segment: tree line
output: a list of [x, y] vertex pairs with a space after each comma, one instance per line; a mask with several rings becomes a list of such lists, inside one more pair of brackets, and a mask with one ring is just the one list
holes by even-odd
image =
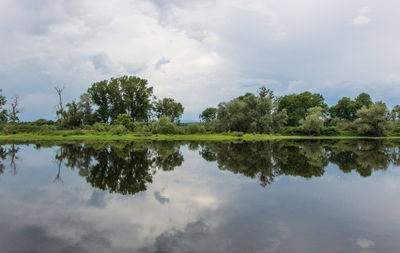
[[[386, 136], [395, 128], [394, 134], [400, 134], [398, 127], [400, 120], [400, 106], [396, 105], [390, 112], [383, 101], [373, 102], [370, 95], [366, 93], [361, 93], [355, 98], [343, 97], [334, 105], [330, 107], [326, 104], [323, 96], [317, 93], [305, 92], [298, 94], [291, 94], [277, 97], [272, 90], [261, 87], [256, 94], [248, 93], [226, 102], [219, 103], [217, 107], [206, 108], [199, 116], [200, 122], [186, 126], [179, 123], [184, 111], [183, 105], [172, 98], [157, 99], [147, 81], [136, 76], [123, 76], [93, 83], [78, 99], [63, 105], [62, 98], [64, 87], [55, 87], [59, 101], [56, 112], [57, 122], [51, 122], [44, 120], [38, 120], [37, 124], [44, 125], [49, 129], [72, 128], [80, 128], [97, 131], [110, 131], [118, 134], [130, 132], [173, 134], [198, 133], [237, 133], [300, 135], [339, 135], [345, 133], [366, 136]], [[7, 99], [2, 95], [0, 89], [0, 122], [18, 123], [20, 111], [19, 102], [17, 95], [12, 100], [9, 110], [3, 109]]]

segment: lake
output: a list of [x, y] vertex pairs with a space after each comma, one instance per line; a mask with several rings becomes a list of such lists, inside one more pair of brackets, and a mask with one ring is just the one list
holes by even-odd
[[47, 142], [29, 143], [1, 143], [0, 155], [0, 251], [5, 253], [24, 252], [99, 252], [294, 252], [298, 253], [357, 252], [368, 253], [373, 252], [400, 253], [400, 140], [307, 140], [297, 141], [283, 140], [278, 141], [233, 143], [227, 142], [159, 142], [69, 143], [64, 144]]

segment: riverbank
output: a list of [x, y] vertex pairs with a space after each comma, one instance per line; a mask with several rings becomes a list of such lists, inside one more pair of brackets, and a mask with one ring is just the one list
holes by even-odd
[[72, 133], [62, 132], [64, 133], [42, 134], [38, 134], [24, 133], [18, 134], [0, 135], [0, 140], [35, 141], [45, 140], [54, 141], [124, 141], [147, 140], [172, 141], [176, 140], [197, 141], [261, 141], [268, 140], [291, 139], [367, 139], [400, 139], [398, 136], [378, 137], [347, 136], [285, 136], [277, 135], [255, 134], [245, 134], [241, 135], [235, 134], [197, 134], [175, 135], [160, 135], [156, 134], [148, 135], [131, 133], [119, 135], [107, 133], [78, 133], [70, 132]]

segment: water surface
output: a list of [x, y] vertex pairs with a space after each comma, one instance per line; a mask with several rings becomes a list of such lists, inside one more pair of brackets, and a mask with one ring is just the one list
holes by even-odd
[[400, 144], [384, 140], [320, 141], [284, 141], [235, 143], [223, 142], [152, 142], [73, 144], [38, 143], [34, 144], [3, 144], [0, 149], [0, 252], [238, 252], [400, 252]]

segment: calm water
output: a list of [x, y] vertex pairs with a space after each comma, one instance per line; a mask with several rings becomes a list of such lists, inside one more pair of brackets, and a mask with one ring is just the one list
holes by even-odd
[[215, 143], [153, 142], [102, 144], [3, 144], [0, 149], [0, 252], [10, 253], [19, 252], [210, 252], [292, 252], [300, 253], [341, 252], [400, 252], [400, 143], [386, 141], [359, 140], [355, 141], [287, 141], [244, 143]]

